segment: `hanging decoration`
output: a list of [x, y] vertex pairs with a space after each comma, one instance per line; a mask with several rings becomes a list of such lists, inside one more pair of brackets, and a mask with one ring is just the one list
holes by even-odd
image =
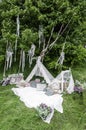
[[16, 33], [17, 37], [15, 43], [15, 55], [14, 60], [16, 63], [16, 54], [17, 48], [18, 38], [20, 34], [20, 25], [19, 14], [16, 19], [17, 26]]
[[[62, 51], [59, 58], [58, 59], [56, 63], [55, 70], [57, 68], [57, 64], [61, 65], [62, 67], [65, 57], [64, 48], [65, 50], [66, 38], [62, 48]], [[67, 36], [66, 37], [67, 39]]]
[[17, 22], [17, 33], [16, 31], [18, 37], [20, 34], [20, 24], [19, 15], [18, 15], [16, 20]]
[[13, 51], [11, 47], [12, 46], [9, 46], [6, 52], [6, 60], [7, 64], [6, 67], [7, 71], [9, 67], [10, 69], [12, 64], [12, 59]]
[[25, 54], [24, 50], [21, 50], [20, 55], [20, 59], [19, 68], [19, 73], [21, 68], [23, 73], [24, 72], [25, 64]]
[[39, 25], [39, 47], [40, 49], [40, 45], [45, 42], [43, 31], [43, 26], [41, 25]]
[[63, 52], [61, 52], [61, 54], [58, 60], [57, 59], [57, 64], [58, 64], [62, 65], [65, 57], [65, 53]]
[[63, 44], [62, 50], [59, 58], [56, 63], [55, 70], [57, 66], [57, 64], [60, 64], [62, 67], [65, 57], [65, 53], [64, 52], [66, 41], [68, 34], [70, 30], [70, 27], [69, 30], [68, 29], [67, 34], [65, 40]]
[[5, 62], [4, 71], [3, 75], [5, 78], [5, 74], [6, 70], [9, 70], [7, 69], [11, 68], [13, 57], [13, 52], [11, 44], [11, 42], [8, 46], [8, 40], [7, 42], [6, 52], [6, 56], [5, 59], [6, 57]]
[[35, 53], [35, 48], [37, 47], [33, 44], [32, 43], [31, 48], [32, 49], [28, 50], [29, 62], [30, 67], [32, 64], [33, 57]]

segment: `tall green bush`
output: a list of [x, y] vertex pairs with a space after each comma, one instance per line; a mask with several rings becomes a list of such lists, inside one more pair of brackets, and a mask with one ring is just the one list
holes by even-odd
[[[67, 43], [65, 47], [65, 57], [64, 66], [78, 64], [85, 60], [86, 53], [86, 49], [84, 47], [86, 39], [86, 28], [85, 9], [85, 2], [81, 0], [74, 1], [70, 0], [64, 0], [66, 1], [60, 0], [55, 1], [57, 0], [50, 1], [42, 0], [43, 1], [37, 0], [39, 1], [31, 0], [2, 0], [2, 2], [0, 2], [0, 49], [1, 47], [0, 51], [0, 62], [3, 62], [3, 57], [5, 53], [6, 44], [7, 40], [11, 43], [14, 50], [14, 46], [16, 38], [16, 18], [19, 13], [20, 21], [20, 35], [18, 39], [18, 49], [23, 48], [26, 52], [33, 42], [36, 46], [36, 54], [39, 55], [43, 45], [41, 45], [41, 49], [38, 48], [38, 33], [39, 25], [42, 24], [44, 28], [44, 30], [45, 42], [47, 46], [48, 41], [52, 27], [54, 27], [54, 32], [51, 39], [51, 44], [55, 39], [60, 29], [61, 25], [63, 25], [63, 29], [62, 30], [68, 25], [63, 34], [60, 34], [58, 39], [54, 47], [49, 52], [45, 57], [44, 61], [48, 64], [49, 68], [53, 68], [54, 69], [56, 61], [60, 55], [60, 53], [62, 49], [63, 43], [65, 42], [65, 38]], [[69, 20], [71, 22], [68, 24]]]

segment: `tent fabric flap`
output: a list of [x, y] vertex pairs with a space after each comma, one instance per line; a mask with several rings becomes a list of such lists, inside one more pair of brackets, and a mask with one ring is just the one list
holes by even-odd
[[36, 65], [35, 66], [28, 77], [27, 77], [26, 81], [29, 82], [32, 78], [34, 75], [43, 77], [45, 79], [46, 83], [48, 83], [49, 84], [54, 78], [46, 68], [41, 62], [42, 61], [37, 61]]

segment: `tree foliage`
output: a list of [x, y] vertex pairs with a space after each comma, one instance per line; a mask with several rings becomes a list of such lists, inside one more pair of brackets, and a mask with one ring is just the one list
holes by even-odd
[[[19, 15], [20, 21], [20, 35], [18, 39], [18, 49], [23, 48], [26, 52], [30, 47], [33, 42], [36, 45], [37, 49], [37, 56], [39, 51], [40, 54], [41, 48], [40, 50], [38, 47], [38, 33], [39, 25], [43, 25], [44, 29], [45, 42], [46, 44], [47, 45], [50, 34], [52, 27], [54, 27], [54, 31], [51, 39], [51, 43], [54, 41], [62, 25], [63, 25], [63, 31], [65, 28], [64, 33], [60, 34], [59, 33], [59, 38], [56, 43], [53, 47], [45, 57], [45, 61], [49, 63], [50, 64], [48, 64], [50, 68], [54, 68], [56, 60], [57, 60], [60, 55], [64, 42], [66, 42], [64, 52], [65, 50], [65, 59], [64, 64], [67, 65], [73, 65], [77, 63], [78, 64], [86, 58], [86, 50], [84, 47], [86, 43], [86, 35], [85, 37], [86, 31], [86, 24], [85, 9], [86, 5], [85, 0], [76, 0], [78, 1], [72, 0], [51, 0], [53, 1], [45, 0], [2, 0], [0, 3], [0, 62], [2, 62], [5, 54], [6, 43], [7, 39], [10, 43], [11, 42], [13, 49], [17, 35], [16, 34], [16, 19], [17, 15]], [[68, 24], [69, 20], [71, 22]], [[66, 25], [67, 27], [65, 30]], [[42, 48], [43, 44], [41, 47]]]

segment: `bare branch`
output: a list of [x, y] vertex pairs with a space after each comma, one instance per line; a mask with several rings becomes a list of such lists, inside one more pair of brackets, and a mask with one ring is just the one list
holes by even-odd
[[68, 27], [70, 23], [72, 18], [71, 18], [68, 23], [63, 30], [61, 34], [62, 35]]
[[47, 47], [48, 47], [52, 36], [52, 34], [53, 36], [54, 26], [51, 31], [51, 34], [49, 38]]
[[[61, 35], [65, 32], [66, 29], [67, 29], [70, 23], [72, 18], [69, 20], [68, 24], [65, 26], [65, 28], [63, 29], [63, 31], [62, 31], [62, 28], [63, 28], [63, 24], [62, 24], [60, 29], [56, 38], [55, 41], [51, 43], [51, 45], [50, 45], [50, 49], [52, 49], [53, 46], [59, 38], [61, 37]], [[60, 34], [62, 34], [60, 35]], [[62, 32], [61, 31], [62, 31]], [[60, 35], [60, 36], [59, 35]]]
[[56, 42], [58, 39], [61, 32], [64, 25], [65, 24], [62, 24], [59, 31], [57, 36], [54, 42], [51, 43], [50, 48], [52, 48], [52, 47]]

